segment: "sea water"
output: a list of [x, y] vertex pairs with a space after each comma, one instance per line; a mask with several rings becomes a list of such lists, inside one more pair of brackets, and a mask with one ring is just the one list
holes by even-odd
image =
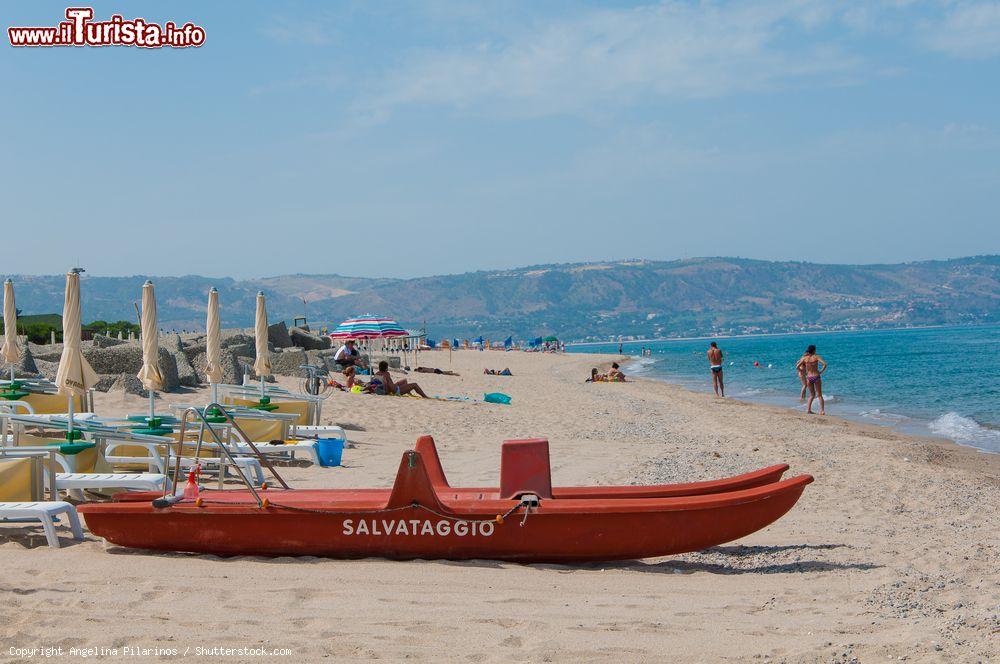
[[[1000, 453], [1000, 326], [959, 327], [753, 336], [722, 338], [625, 342], [623, 352], [634, 357], [623, 369], [628, 373], [671, 382], [702, 391], [712, 389], [706, 350], [713, 339], [724, 352], [724, 375], [727, 397], [805, 409], [799, 399], [801, 384], [794, 367], [808, 344], [816, 344], [818, 354], [830, 364], [822, 379], [827, 413], [871, 423], [890, 425], [905, 432], [939, 436], [989, 452]], [[603, 344], [570, 345], [569, 352], [618, 353], [618, 342]], [[641, 357], [641, 347], [651, 349], [651, 357]]]

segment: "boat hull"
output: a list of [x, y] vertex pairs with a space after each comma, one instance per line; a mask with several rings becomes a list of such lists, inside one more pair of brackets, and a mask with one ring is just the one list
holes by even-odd
[[[195, 504], [184, 502], [168, 508], [154, 508], [151, 503], [128, 502], [85, 505], [80, 508], [91, 531], [115, 544], [131, 548], [231, 555], [290, 556], [308, 555], [340, 558], [439, 559], [488, 559], [508, 561], [564, 563], [648, 558], [699, 550], [738, 539], [771, 524], [791, 509], [812, 477], [801, 476], [767, 486], [716, 495], [676, 498], [612, 500], [543, 500], [540, 506], [526, 512], [516, 501], [466, 500], [435, 502], [423, 495], [401, 496], [395, 491], [389, 502], [381, 505], [364, 495], [321, 507], [311, 502], [296, 502], [295, 491], [268, 491], [269, 506], [228, 502]], [[514, 507], [519, 509], [501, 521], [496, 518]]]

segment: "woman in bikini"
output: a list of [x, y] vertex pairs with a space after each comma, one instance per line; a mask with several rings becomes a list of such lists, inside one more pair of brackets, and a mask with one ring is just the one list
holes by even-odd
[[810, 393], [807, 405], [807, 414], [813, 414], [812, 405], [815, 399], [819, 398], [820, 408], [819, 415], [825, 415], [825, 403], [822, 392], [822, 375], [827, 368], [827, 364], [823, 358], [817, 355], [815, 345], [810, 345], [803, 356], [796, 365], [796, 369], [804, 369], [808, 388]]
[[408, 382], [404, 377], [394, 381], [390, 374], [387, 361], [380, 361], [378, 367], [378, 371], [374, 375], [372, 381], [369, 385], [377, 394], [389, 395], [394, 394], [399, 396], [403, 396], [414, 392], [423, 398], [428, 398], [427, 394], [423, 391], [417, 383]]

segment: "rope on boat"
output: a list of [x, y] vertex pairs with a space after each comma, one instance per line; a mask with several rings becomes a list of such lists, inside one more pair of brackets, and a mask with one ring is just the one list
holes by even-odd
[[[386, 514], [411, 509], [419, 509], [438, 517], [451, 521], [460, 521], [482, 523], [488, 522], [501, 523], [519, 509], [525, 507], [525, 514], [520, 524], [524, 526], [531, 508], [524, 502], [519, 502], [504, 513], [492, 518], [464, 518], [439, 512], [415, 501], [409, 505], [392, 508], [385, 508], [370, 510], [339, 511], [287, 505], [266, 501], [266, 506], [296, 512], [344, 516], [373, 515]], [[200, 498], [198, 506], [205, 505], [246, 506], [251, 507], [256, 505], [255, 503], [222, 501], [209, 501]]]

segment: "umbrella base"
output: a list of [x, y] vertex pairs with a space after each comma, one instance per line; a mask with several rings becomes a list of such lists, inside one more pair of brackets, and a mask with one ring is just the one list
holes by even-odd
[[266, 397], [261, 397], [257, 405], [249, 406], [254, 409], [270, 412], [278, 409], [278, 406], [270, 403], [270, 398], [265, 396]]
[[169, 426], [164, 426], [162, 418], [156, 417], [149, 417], [145, 419], [146, 425], [147, 426], [138, 428], [132, 429], [133, 433], [148, 435], [163, 436], [173, 433], [173, 428]]
[[215, 408], [209, 408], [204, 413], [204, 417], [205, 421], [211, 424], [221, 424], [227, 422], [228, 419], [222, 410]]

